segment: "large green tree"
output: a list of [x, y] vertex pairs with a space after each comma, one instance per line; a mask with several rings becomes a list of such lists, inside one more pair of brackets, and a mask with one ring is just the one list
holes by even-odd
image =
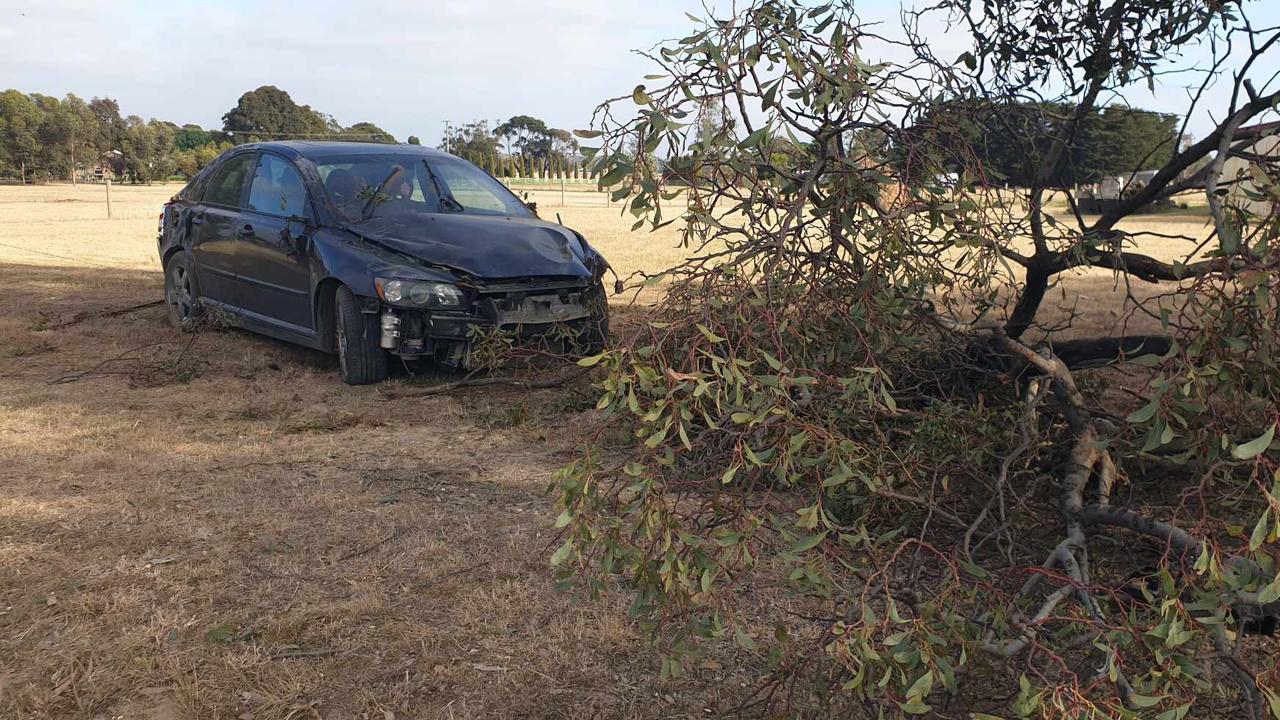
[[494, 130], [494, 135], [505, 144], [508, 154], [521, 154], [526, 155], [535, 154], [534, 150], [546, 135], [549, 129], [545, 121], [528, 115], [517, 115], [498, 125]]
[[232, 135], [236, 144], [266, 140], [320, 136], [334, 132], [334, 123], [330, 117], [322, 115], [309, 106], [296, 104], [288, 93], [274, 86], [267, 85], [245, 93], [239, 99], [236, 105], [223, 116], [223, 131]]
[[126, 170], [135, 182], [143, 182], [149, 184], [158, 179], [163, 179], [174, 172], [176, 165], [173, 149], [178, 128], [171, 123], [155, 120], [145, 121], [137, 116], [129, 116], [126, 121], [126, 132], [122, 150]]
[[99, 154], [98, 139], [99, 135], [96, 118], [86, 102], [73, 94], [68, 94], [59, 104], [55, 112], [46, 115], [42, 136], [42, 142], [51, 158], [60, 158], [64, 169], [74, 182], [77, 172], [95, 163]]
[[119, 104], [115, 99], [94, 97], [89, 101], [89, 108], [95, 119], [96, 145], [99, 152], [104, 154], [113, 151], [119, 151], [123, 145], [126, 133], [126, 123], [120, 112]]
[[193, 150], [205, 145], [218, 143], [222, 138], [222, 133], [206, 130], [195, 124], [184, 124], [175, 134], [174, 145], [177, 150]]
[[372, 123], [368, 122], [360, 122], [346, 128], [342, 131], [345, 139], [366, 142], [393, 144], [397, 142], [394, 136]]
[[1136, 171], [1163, 168], [1179, 150], [1179, 121], [1178, 116], [1113, 105], [1103, 109], [1083, 123], [1080, 144], [1083, 150], [1083, 167], [1075, 172], [1079, 181], [1088, 182], [1102, 176], [1125, 176]]
[[509, 154], [517, 154], [533, 160], [533, 164], [542, 175], [548, 173], [553, 158], [558, 156], [562, 159], [571, 160], [577, 157], [578, 143], [571, 133], [565, 130], [549, 127], [543, 120], [527, 115], [518, 115], [511, 118], [494, 129], [494, 136], [503, 142]]
[[26, 182], [29, 168], [36, 162], [40, 147], [39, 135], [42, 115], [38, 106], [29, 96], [17, 90], [10, 89], [0, 93], [0, 146], [9, 164], [17, 170], [22, 181]]
[[490, 130], [488, 121], [482, 119], [450, 127], [443, 139], [443, 147], [449, 152], [477, 164], [483, 165], [500, 153], [499, 138]]
[[1160, 167], [1168, 161], [1178, 148], [1178, 117], [1116, 105], [1091, 109], [1082, 117], [1074, 117], [1075, 106], [1064, 103], [1020, 101], [1008, 102], [984, 98], [944, 101], [929, 104], [917, 123], [906, 131], [895, 149], [901, 171], [916, 179], [918, 169], [932, 165], [927, 159], [947, 156], [951, 170], [960, 170], [965, 164], [980, 163], [990, 180], [1025, 188], [1034, 183], [1054, 133], [1070, 125], [1072, 129], [1060, 163], [1047, 181], [1051, 187], [1062, 188]]

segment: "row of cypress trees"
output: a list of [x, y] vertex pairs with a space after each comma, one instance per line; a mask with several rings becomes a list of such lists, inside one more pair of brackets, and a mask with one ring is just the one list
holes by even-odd
[[546, 158], [537, 158], [527, 155], [490, 155], [478, 158], [467, 158], [495, 177], [504, 178], [526, 178], [580, 180], [595, 179], [595, 173], [587, 169], [584, 162], [575, 162], [571, 159], [556, 155]]

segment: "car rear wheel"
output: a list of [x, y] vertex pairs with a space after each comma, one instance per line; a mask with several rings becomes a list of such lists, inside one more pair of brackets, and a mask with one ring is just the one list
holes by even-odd
[[380, 347], [376, 316], [362, 313], [354, 296], [346, 286], [337, 288], [335, 307], [335, 331], [341, 377], [345, 383], [352, 385], [372, 384], [384, 380], [388, 374], [387, 353]]
[[194, 332], [202, 313], [197, 283], [186, 256], [180, 252], [171, 256], [165, 266], [165, 296], [169, 320], [174, 327], [185, 332]]

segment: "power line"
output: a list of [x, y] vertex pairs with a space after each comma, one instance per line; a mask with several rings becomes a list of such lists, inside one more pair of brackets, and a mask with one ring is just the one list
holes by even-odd
[[261, 131], [243, 130], [241, 131], [223, 131], [226, 135], [256, 136], [278, 138], [361, 138], [372, 139], [386, 136], [375, 133], [274, 133]]

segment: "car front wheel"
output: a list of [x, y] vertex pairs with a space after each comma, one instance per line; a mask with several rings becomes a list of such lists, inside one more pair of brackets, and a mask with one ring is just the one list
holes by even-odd
[[335, 307], [335, 331], [341, 377], [345, 383], [352, 385], [372, 384], [384, 380], [388, 374], [387, 354], [379, 345], [379, 336], [376, 316], [362, 313], [354, 296], [348, 288], [344, 286], [337, 289]]

